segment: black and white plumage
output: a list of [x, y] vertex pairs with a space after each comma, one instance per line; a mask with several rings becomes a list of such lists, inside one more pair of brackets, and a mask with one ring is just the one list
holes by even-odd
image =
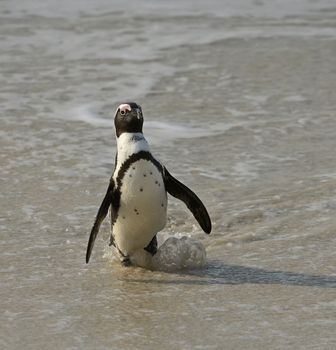
[[165, 167], [154, 158], [150, 152], [149, 146], [142, 133], [143, 117], [141, 108], [135, 102], [121, 104], [117, 109], [114, 121], [116, 130], [117, 142], [117, 151], [115, 169], [112, 176], [105, 196], [97, 214], [89, 239], [86, 256], [86, 262], [89, 262], [93, 246], [101, 224], [110, 209], [111, 213], [111, 225], [112, 229], [111, 242], [117, 249], [124, 265], [129, 265], [131, 256], [139, 249], [144, 249], [153, 255], [157, 252], [156, 234], [163, 229], [166, 223], [167, 209], [167, 192], [185, 203], [205, 232], [210, 234], [211, 228], [211, 220], [205, 207], [199, 198], [187, 187], [172, 176]]

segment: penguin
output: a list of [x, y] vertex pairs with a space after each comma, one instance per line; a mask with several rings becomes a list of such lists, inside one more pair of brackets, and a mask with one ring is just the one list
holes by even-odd
[[96, 216], [89, 238], [86, 255], [86, 263], [89, 262], [93, 247], [101, 224], [110, 210], [111, 220], [111, 234], [110, 245], [114, 246], [119, 254], [122, 265], [127, 266], [131, 265], [132, 256], [138, 249], [145, 250], [154, 256], [157, 251], [157, 233], [163, 229], [166, 223], [167, 213], [167, 193], [184, 202], [195, 218], [205, 233], [210, 234], [212, 225], [210, 217], [203, 203], [192, 190], [172, 176], [165, 167], [159, 161], [155, 159], [150, 151], [149, 145], [143, 134], [143, 126], [144, 120], [141, 106], [134, 102], [127, 102], [118, 106], [114, 119], [117, 142], [117, 148], [115, 164], [115, 168], [108, 186], [107, 191]]

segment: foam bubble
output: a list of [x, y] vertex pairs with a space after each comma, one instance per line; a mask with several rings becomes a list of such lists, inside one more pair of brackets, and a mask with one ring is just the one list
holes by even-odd
[[204, 266], [206, 262], [206, 252], [204, 247], [201, 242], [197, 241], [185, 236], [181, 238], [171, 237], [166, 240], [159, 248], [157, 254], [153, 258], [153, 268], [157, 270], [171, 271], [175, 270], [188, 269], [200, 268]]
[[[206, 252], [204, 247], [201, 242], [195, 240], [185, 236], [180, 238], [174, 237], [169, 237], [158, 249], [157, 253], [152, 258], [151, 254], [142, 249], [135, 252], [132, 256], [131, 260], [133, 265], [147, 269], [162, 271], [176, 271], [188, 269], [198, 269], [204, 267], [206, 263]], [[119, 263], [116, 251], [113, 249], [107, 248], [103, 257], [114, 263]]]
[[154, 270], [167, 271], [176, 271], [186, 269], [194, 269], [203, 267], [206, 262], [206, 254], [205, 249], [201, 243], [183, 235], [183, 238], [170, 237], [159, 247], [157, 252], [153, 258], [150, 254], [143, 250], [137, 251], [132, 257], [132, 263], [137, 266]]

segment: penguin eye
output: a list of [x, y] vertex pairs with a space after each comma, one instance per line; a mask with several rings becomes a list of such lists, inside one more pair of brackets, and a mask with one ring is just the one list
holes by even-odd
[[125, 115], [126, 113], [126, 111], [125, 110], [121, 110], [120, 113], [121, 115]]

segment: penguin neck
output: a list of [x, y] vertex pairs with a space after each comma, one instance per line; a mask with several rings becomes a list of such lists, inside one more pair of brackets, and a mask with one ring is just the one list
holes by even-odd
[[117, 158], [118, 164], [122, 164], [126, 160], [133, 154], [141, 151], [145, 151], [149, 152], [150, 151], [148, 143], [144, 137], [143, 133], [139, 132], [133, 133], [123, 132], [117, 139]]

